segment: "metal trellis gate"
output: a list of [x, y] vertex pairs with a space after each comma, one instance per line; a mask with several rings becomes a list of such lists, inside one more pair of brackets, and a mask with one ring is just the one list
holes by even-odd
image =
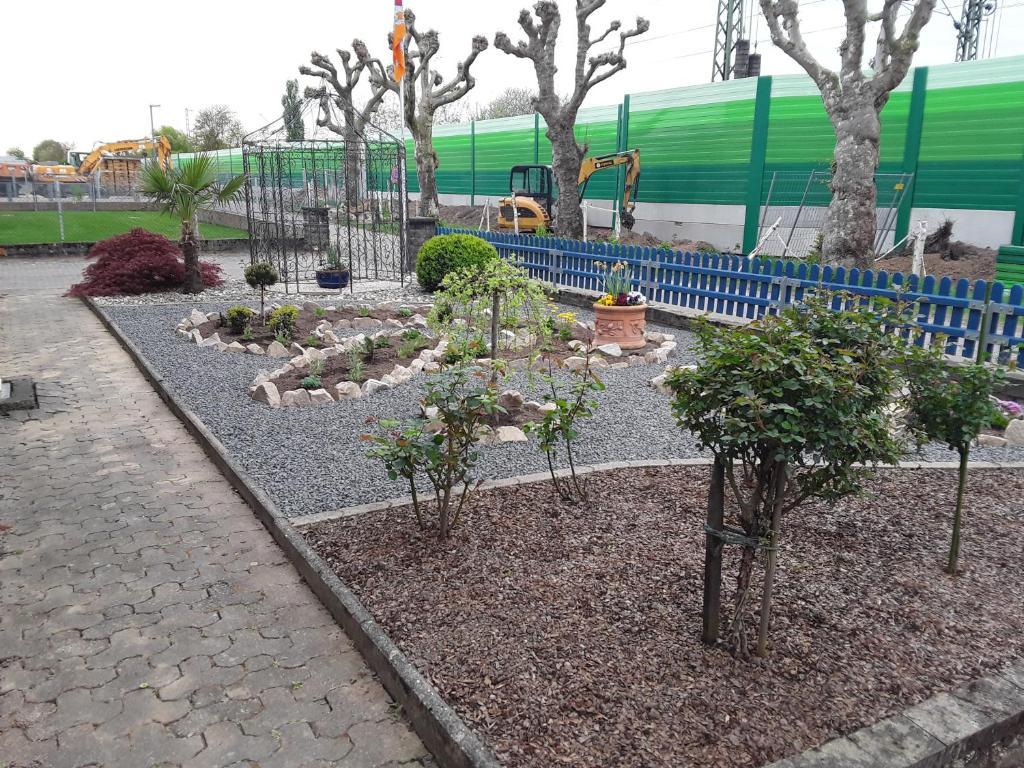
[[243, 168], [246, 175], [245, 198], [251, 262], [271, 262], [279, 272], [279, 285], [287, 292], [323, 292], [316, 273], [339, 266], [350, 275], [336, 290], [356, 291], [370, 282], [404, 282], [407, 210], [399, 181], [405, 174], [405, 150], [400, 140], [369, 124], [362, 133], [341, 137], [328, 133], [307, 113], [314, 102], [308, 102], [303, 113], [307, 137], [300, 141], [289, 141], [283, 121], [278, 121], [246, 137], [243, 143]]

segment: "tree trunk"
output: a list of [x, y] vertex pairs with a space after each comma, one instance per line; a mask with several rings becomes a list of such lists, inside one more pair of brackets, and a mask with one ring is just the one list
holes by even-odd
[[420, 190], [420, 196], [418, 210], [420, 216], [438, 216], [439, 206], [436, 178], [438, 163], [438, 158], [432, 144], [432, 123], [424, 121], [417, 128], [414, 136], [417, 177]]
[[970, 445], [966, 444], [960, 448], [960, 457], [957, 494], [953, 525], [953, 529], [947, 567], [947, 572], [951, 575], [956, 575], [957, 571], [960, 548], [962, 517], [962, 512], [966, 486]]
[[354, 125], [346, 125], [344, 172], [344, 181], [346, 214], [350, 216], [356, 212], [360, 201], [360, 153], [362, 141]]
[[860, 94], [847, 91], [842, 94], [841, 100], [828, 106], [837, 140], [832, 185], [832, 200], [827, 213], [823, 230], [822, 255], [827, 263], [869, 268], [873, 260], [876, 225], [876, 199], [875, 174], [879, 164], [880, 119], [873, 100], [868, 94]]
[[564, 237], [579, 239], [583, 237], [583, 218], [580, 206], [581, 202], [578, 187], [578, 182], [583, 153], [577, 142], [571, 125], [565, 126], [549, 122], [547, 134], [552, 146], [552, 165], [558, 192], [554, 221], [556, 233]]
[[[705, 645], [713, 646], [718, 642], [721, 607], [721, 586], [723, 541], [707, 532], [705, 557], [703, 603], [703, 625], [702, 640]], [[725, 467], [722, 460], [716, 457], [712, 470], [712, 476], [708, 499], [707, 514], [707, 525], [711, 530], [722, 531], [724, 522]]]
[[192, 221], [182, 222], [180, 244], [183, 256], [185, 268], [185, 281], [182, 287], [184, 293], [201, 293], [204, 287], [199, 267], [199, 245], [196, 239]]
[[782, 510], [784, 505], [788, 479], [786, 462], [776, 462], [775, 470], [772, 513], [768, 538], [769, 544], [762, 597], [761, 611], [757, 642], [757, 655], [763, 657], [767, 655], [767, 640], [770, 623], [771, 604], [777, 561], [777, 550]]

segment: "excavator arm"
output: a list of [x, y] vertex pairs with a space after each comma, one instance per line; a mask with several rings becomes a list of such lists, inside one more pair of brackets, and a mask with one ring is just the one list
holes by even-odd
[[578, 180], [579, 193], [582, 198], [590, 178], [597, 172], [622, 165], [626, 165], [625, 185], [619, 209], [622, 225], [627, 229], [632, 229], [635, 222], [633, 211], [635, 207], [635, 200], [638, 193], [641, 166], [639, 149], [635, 149], [594, 157], [585, 158], [582, 163]]
[[155, 149], [159, 163], [165, 170], [170, 167], [171, 146], [169, 140], [161, 135], [153, 139], [147, 138], [136, 140], [126, 140], [102, 144], [93, 149], [84, 159], [78, 169], [78, 175], [90, 176], [105, 156], [121, 152], [145, 152]]

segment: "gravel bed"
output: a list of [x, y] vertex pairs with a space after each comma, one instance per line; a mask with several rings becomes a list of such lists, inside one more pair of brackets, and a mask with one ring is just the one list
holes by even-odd
[[[479, 492], [463, 511], [463, 520], [446, 543], [417, 527], [408, 508], [387, 510], [305, 527], [304, 535], [458, 713], [487, 741], [507, 768], [615, 766], [619, 768], [732, 768], [760, 766], [853, 731], [1000, 667], [1024, 653], [1024, 601], [1020, 601], [1024, 471], [975, 470], [968, 485], [960, 576], [944, 574], [956, 484], [956, 470], [880, 470], [862, 494], [833, 504], [815, 502], [788, 514], [783, 524], [768, 658], [744, 661], [700, 644], [707, 467], [611, 471], [590, 476], [590, 502], [577, 506], [561, 504], [547, 483]], [[739, 547], [724, 548], [722, 627], [731, 617]], [[755, 588], [745, 622], [752, 647], [761, 593]]]
[[[280, 363], [263, 357], [201, 349], [173, 333], [175, 325], [194, 305], [205, 311], [220, 311], [230, 305], [206, 293], [200, 304], [106, 306], [107, 313], [145, 353], [151, 365], [164, 376], [167, 384], [209, 427], [278, 504], [286, 516], [316, 514], [355, 504], [382, 500], [407, 493], [405, 486], [387, 480], [380, 464], [365, 458], [365, 444], [359, 440], [368, 418], [401, 417], [413, 414], [422, 395], [422, 376], [385, 393], [329, 406], [272, 410], [248, 397], [247, 388], [258, 372], [271, 370]], [[583, 425], [577, 447], [581, 463], [700, 457], [692, 437], [675, 427], [666, 397], [647, 386], [648, 381], [663, 370], [663, 366], [653, 365], [601, 372], [607, 390], [597, 395], [600, 402], [596, 417]], [[547, 470], [546, 460], [531, 441], [486, 447], [478, 472], [481, 477], [494, 479]], [[649, 324], [651, 330], [674, 333], [679, 344], [670, 362], [677, 365], [693, 362], [693, 335], [685, 331]], [[971, 454], [975, 460], [1024, 461], [1024, 448], [978, 448]], [[516, 373], [506, 386], [521, 390], [528, 398], [541, 396], [542, 381]], [[955, 453], [932, 445], [920, 456], [929, 460], [955, 460]], [[583, 321], [593, 317], [589, 311], [568, 307]]]

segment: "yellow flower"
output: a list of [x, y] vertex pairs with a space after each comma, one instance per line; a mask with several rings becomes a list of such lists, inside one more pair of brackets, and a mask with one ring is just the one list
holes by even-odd
[[576, 313], [569, 311], [558, 313], [557, 317], [561, 320], [568, 324], [575, 322], [576, 318]]

